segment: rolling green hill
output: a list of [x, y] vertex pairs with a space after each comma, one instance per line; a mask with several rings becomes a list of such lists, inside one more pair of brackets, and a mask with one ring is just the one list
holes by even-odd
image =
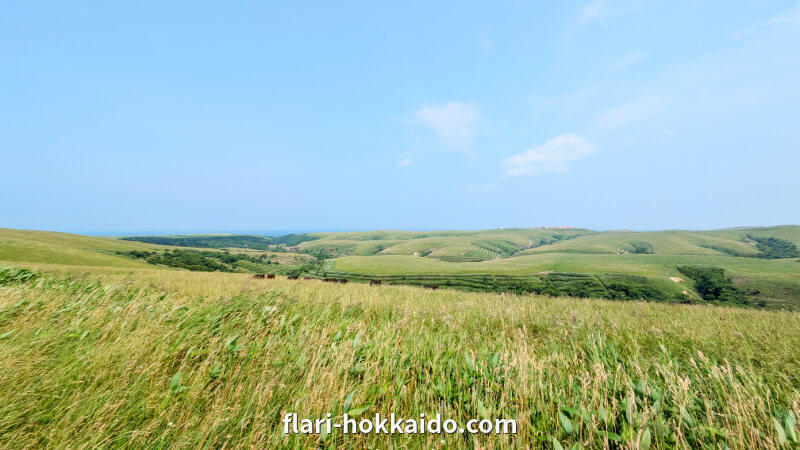
[[[317, 234], [318, 240], [301, 244], [301, 251], [328, 250], [331, 260], [326, 262], [325, 273], [343, 277], [384, 278], [411, 284], [430, 284], [432, 275], [466, 280], [472, 275], [471, 283], [454, 281], [440, 286], [472, 288], [476, 279], [483, 275], [525, 276], [547, 283], [542, 275], [552, 272], [564, 274], [606, 276], [625, 274], [648, 278], [646, 285], [653, 285], [667, 297], [674, 298], [674, 292], [683, 293], [688, 301], [696, 299], [693, 283], [677, 270], [680, 265], [721, 268], [750, 299], [750, 303], [762, 306], [800, 308], [800, 254], [795, 253], [800, 240], [800, 226], [780, 226], [706, 231], [601, 232], [579, 229], [523, 229], [422, 233], [400, 232], [340, 233]], [[378, 252], [364, 253], [378, 241], [384, 247]], [[503, 283], [497, 283], [499, 291], [509, 288]], [[584, 295], [585, 291], [575, 291], [575, 295]], [[573, 292], [560, 290], [561, 295]], [[484, 283], [481, 288], [491, 288]]]
[[190, 236], [178, 243], [206, 244], [212, 245], [211, 250], [207, 248], [152, 244], [123, 239], [85, 236], [66, 233], [7, 229], [0, 228], [0, 262], [67, 265], [72, 266], [91, 266], [133, 268], [152, 268], [153, 264], [147, 262], [147, 256], [158, 256], [157, 259], [164, 260], [164, 254], [176, 252], [180, 255], [190, 255], [200, 258], [211, 258], [224, 265], [224, 271], [259, 272], [271, 272], [284, 273], [288, 267], [309, 262], [314, 259], [307, 255], [293, 253], [264, 251], [236, 247], [226, 248], [217, 248], [218, 240], [207, 241], [202, 238], [195, 240]]
[[336, 233], [316, 233], [311, 235], [319, 239], [299, 245], [300, 251], [334, 257], [354, 255], [368, 256], [373, 255], [404, 255], [421, 256], [436, 260], [452, 262], [470, 262], [511, 257], [528, 249], [572, 239], [577, 237], [595, 235], [595, 231], [579, 229], [496, 229], [494, 230], [465, 231], [404, 232], [400, 231], [383, 231]]
[[91, 237], [65, 233], [40, 231], [20, 230], [0, 228], [0, 261], [15, 262], [44, 263], [68, 265], [126, 267], [148, 267], [146, 263], [119, 256], [116, 252], [125, 252], [139, 250], [148, 251], [160, 248], [160, 246], [131, 242], [110, 238]]
[[[316, 233], [311, 235], [319, 239], [301, 244], [300, 248], [306, 251], [323, 248], [339, 248], [340, 256], [355, 255], [378, 244], [384, 247], [375, 254], [387, 255], [413, 255], [442, 260], [442, 257], [476, 255], [477, 260], [485, 260], [537, 253], [594, 253], [611, 254], [646, 253], [680, 255], [718, 255], [733, 252], [745, 255], [757, 256], [759, 252], [756, 242], [748, 236], [760, 238], [776, 237], [800, 246], [800, 226], [778, 226], [702, 231], [663, 231], [641, 232], [617, 231], [599, 232], [583, 229], [502, 229], [471, 231], [405, 232], [388, 231], [336, 233]], [[643, 247], [637, 244], [648, 244]]]
[[[583, 229], [553, 228], [418, 232], [406, 231], [378, 231], [290, 235], [271, 239], [268, 251], [238, 247], [249, 244], [236, 235], [161, 236], [136, 240], [198, 245], [203, 248], [183, 247], [175, 254], [176, 247], [118, 239], [90, 237], [59, 233], [1, 229], [0, 234], [0, 261], [124, 267], [145, 267], [154, 264], [197, 270], [289, 273], [363, 281], [380, 279], [388, 283], [505, 292], [530, 292], [591, 297], [641, 299], [680, 302], [703, 301], [695, 286], [696, 280], [689, 279], [677, 269], [683, 266], [721, 269], [724, 278], [730, 278], [739, 291], [742, 305], [800, 309], [800, 253], [796, 252], [800, 239], [800, 226], [780, 226], [705, 231], [599, 232]], [[246, 251], [246, 257], [230, 256]], [[235, 247], [218, 248], [227, 243]], [[157, 255], [137, 252], [162, 252]]]

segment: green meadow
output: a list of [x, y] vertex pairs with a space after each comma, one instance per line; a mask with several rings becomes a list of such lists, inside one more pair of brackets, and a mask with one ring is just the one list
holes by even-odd
[[[369, 278], [404, 277], [411, 283], [424, 276], [476, 275], [499, 275], [539, 277], [550, 272], [579, 275], [591, 275], [602, 278], [626, 275], [645, 277], [637, 286], [647, 285], [678, 301], [683, 297], [673, 295], [677, 291], [688, 301], [698, 300], [693, 282], [677, 269], [683, 266], [710, 267], [722, 269], [741, 290], [748, 293], [750, 304], [764, 307], [797, 309], [800, 305], [800, 256], [796, 248], [800, 241], [800, 226], [781, 226], [707, 231], [604, 232], [576, 229], [547, 229], [491, 230], [475, 232], [442, 232], [422, 233], [400, 232], [336, 233], [316, 235], [320, 238], [301, 244], [299, 251], [317, 254], [327, 250], [331, 257], [324, 262], [326, 271], [342, 276]], [[560, 293], [579, 296], [587, 291], [560, 289]], [[383, 249], [369, 253], [380, 242]], [[775, 245], [777, 251], [771, 251], [767, 245]], [[451, 283], [451, 287], [458, 287], [458, 283]]]
[[109, 267], [168, 267], [181, 269], [279, 274], [366, 282], [377, 280], [386, 283], [491, 292], [535, 293], [559, 296], [665, 301], [676, 303], [706, 303], [718, 300], [698, 290], [698, 281], [684, 275], [679, 268], [708, 268], [721, 271], [737, 290], [736, 303], [741, 306], [777, 309], [800, 309], [800, 226], [776, 226], [704, 231], [603, 232], [569, 228], [503, 229], [471, 231], [378, 231], [304, 234], [273, 237], [238, 235], [206, 235], [99, 238], [60, 233], [0, 229], [0, 260]]
[[[797, 448], [800, 404], [800, 314], [792, 310], [799, 300], [790, 289], [798, 278], [798, 258], [751, 257], [797, 241], [797, 227], [710, 232], [606, 233], [577, 230], [493, 230], [485, 232], [378, 232], [316, 235], [314, 240], [289, 239], [266, 250], [173, 246], [45, 232], [0, 229], [0, 448], [141, 448], [635, 448]], [[517, 419], [517, 435], [345, 435], [336, 431], [319, 435], [284, 435], [281, 419], [288, 412], [303, 418], [341, 417], [346, 411], [361, 418], [392, 413], [409, 418], [439, 413], [462, 424], [471, 419]], [[609, 299], [481, 290], [475, 279], [506, 283], [530, 278], [553, 284], [558, 280], [641, 280], [679, 295], [690, 290], [687, 302]], [[789, 289], [764, 306], [703, 300], [702, 287], [677, 268], [685, 266], [724, 268], [729, 290], [760, 282], [764, 289]], [[190, 270], [150, 263], [157, 260], [203, 257], [224, 266], [225, 271]], [[437, 257], [482, 250], [493, 254], [479, 261], [451, 261]], [[260, 280], [241, 261], [276, 270], [276, 279]], [[416, 275], [428, 283], [459, 281], [436, 291], [413, 285]], [[352, 274], [348, 284], [323, 282], [321, 274]], [[281, 274], [302, 269], [308, 278], [293, 280]], [[778, 238], [761, 247], [750, 237]], [[387, 282], [375, 287], [365, 281], [382, 276]], [[701, 246], [708, 242], [738, 255]], [[324, 254], [336, 245], [343, 256]]]

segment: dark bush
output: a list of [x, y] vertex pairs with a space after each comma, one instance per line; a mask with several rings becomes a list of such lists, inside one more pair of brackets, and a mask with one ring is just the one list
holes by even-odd
[[795, 244], [789, 241], [773, 237], [762, 238], [747, 234], [747, 237], [756, 242], [756, 248], [760, 251], [759, 258], [770, 259], [791, 258], [800, 257], [800, 252]]
[[739, 302], [744, 302], [745, 298], [744, 293], [735, 287], [731, 279], [725, 275], [725, 269], [714, 267], [686, 266], [678, 266], [677, 270], [694, 281], [696, 289], [703, 299], [710, 301]]
[[636, 254], [651, 254], [655, 253], [653, 244], [649, 242], [641, 241], [631, 241], [629, 243], [631, 250], [630, 252]]
[[263, 236], [239, 235], [221, 235], [217, 236], [143, 236], [125, 237], [121, 239], [124, 240], [163, 245], [168, 245], [182, 247], [223, 248], [229, 247], [238, 248], [247, 248], [261, 250], [268, 249], [272, 243], [272, 238]]

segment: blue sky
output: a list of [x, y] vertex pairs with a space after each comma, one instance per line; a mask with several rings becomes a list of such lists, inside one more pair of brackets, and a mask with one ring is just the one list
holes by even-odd
[[316, 3], [246, 2], [3, 2], [0, 6], [0, 227], [87, 232], [396, 229], [462, 229], [564, 225], [604, 229], [706, 228], [800, 223], [800, 2], [796, 1], [594, 1], [582, 2], [320, 2]]

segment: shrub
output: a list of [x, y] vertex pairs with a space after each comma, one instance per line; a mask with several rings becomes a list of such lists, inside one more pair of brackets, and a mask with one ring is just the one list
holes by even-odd
[[731, 279], [725, 275], [725, 269], [714, 267], [686, 266], [678, 266], [677, 270], [694, 281], [696, 289], [703, 299], [710, 301], [744, 302], [745, 298], [744, 293], [735, 287]]
[[124, 240], [155, 244], [187, 247], [221, 248], [232, 247], [246, 248], [264, 250], [269, 248], [272, 243], [272, 238], [262, 236], [240, 235], [221, 235], [217, 236], [137, 236], [120, 238]]
[[747, 234], [747, 237], [756, 242], [756, 248], [761, 252], [757, 257], [767, 259], [792, 258], [800, 256], [800, 252], [795, 244], [789, 241], [773, 237], [762, 238]]
[[630, 241], [629, 244], [631, 248], [631, 253], [638, 254], [651, 254], [655, 253], [653, 244], [649, 242], [641, 241]]

